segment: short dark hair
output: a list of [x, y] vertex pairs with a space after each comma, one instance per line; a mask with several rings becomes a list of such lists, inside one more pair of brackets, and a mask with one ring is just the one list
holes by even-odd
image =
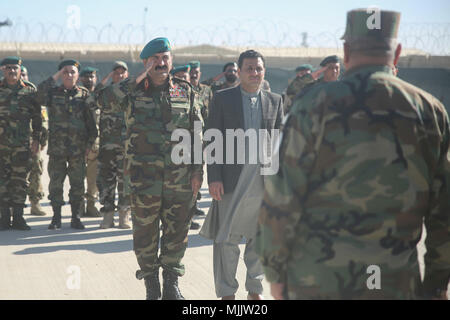
[[238, 65], [234, 62], [229, 62], [225, 64], [223, 68], [223, 71], [224, 73], [226, 69], [230, 66], [235, 66], [236, 64], [236, 66]]
[[258, 52], [254, 50], [248, 50], [240, 54], [238, 61], [238, 67], [241, 68], [243, 64], [244, 59], [249, 58], [261, 58], [262, 62], [263, 60], [263, 65], [265, 68], [265, 60], [261, 53]]

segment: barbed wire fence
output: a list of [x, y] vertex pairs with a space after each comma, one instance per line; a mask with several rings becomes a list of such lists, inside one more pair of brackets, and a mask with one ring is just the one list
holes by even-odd
[[[256, 19], [243, 21], [231, 19], [217, 25], [201, 26], [195, 26], [183, 29], [164, 26], [150, 26], [129, 24], [117, 27], [110, 23], [99, 27], [91, 25], [84, 25], [78, 28], [72, 28], [54, 23], [37, 22], [33, 23], [19, 18], [10, 25], [0, 27], [0, 42], [55, 43], [68, 43], [140, 45], [157, 36], [167, 36], [175, 46], [191, 46], [207, 44], [215, 46], [246, 47], [296, 48], [300, 47], [319, 48], [342, 48], [342, 42], [340, 38], [344, 32], [344, 28], [312, 34], [281, 21], [260, 20]], [[450, 23], [405, 23], [400, 26], [399, 39], [404, 48], [417, 50], [426, 54], [445, 56], [450, 55]]]

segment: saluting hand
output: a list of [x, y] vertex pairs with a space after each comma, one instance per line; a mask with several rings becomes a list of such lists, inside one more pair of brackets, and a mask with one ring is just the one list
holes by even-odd
[[146, 65], [145, 63], [144, 71], [136, 78], [136, 82], [137, 84], [141, 82], [147, 75], [148, 73], [151, 69], [154, 63], [154, 60], [152, 59], [148, 59]]
[[101, 84], [105, 86], [106, 86], [106, 84], [108, 81], [112, 76], [114, 72], [115, 71], [111, 71], [103, 80], [102, 78]]
[[61, 77], [63, 70], [63, 68], [61, 69], [52, 76], [52, 77], [55, 82]]

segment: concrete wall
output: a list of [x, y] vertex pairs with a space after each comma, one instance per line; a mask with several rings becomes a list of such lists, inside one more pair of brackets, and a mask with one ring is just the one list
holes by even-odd
[[[399, 66], [399, 77], [429, 92], [444, 103], [448, 109], [450, 106], [450, 70], [442, 68], [411, 68]], [[24, 63], [27, 67], [30, 75], [30, 79], [33, 83], [37, 84], [44, 80], [56, 72], [59, 61], [26, 60]], [[280, 93], [287, 87], [289, 79], [295, 76], [295, 71], [271, 67], [268, 61], [267, 66], [266, 79], [269, 81], [274, 92]], [[113, 60], [106, 62], [105, 61], [81, 60], [82, 66], [92, 66], [99, 69], [99, 80], [110, 72]], [[202, 63], [202, 79], [204, 80], [213, 77], [222, 72], [223, 64], [208, 64]], [[131, 74], [138, 74], [142, 69], [142, 62], [137, 62], [127, 61]], [[175, 65], [186, 62], [175, 59]], [[295, 68], [297, 64], [291, 66], [291, 69]]]

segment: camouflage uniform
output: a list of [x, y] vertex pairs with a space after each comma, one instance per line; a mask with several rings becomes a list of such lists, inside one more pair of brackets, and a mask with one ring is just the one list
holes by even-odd
[[86, 100], [89, 96], [89, 92], [86, 88], [77, 86], [70, 90], [65, 89], [62, 85], [57, 87], [52, 77], [41, 83], [38, 88], [40, 103], [47, 106], [49, 121], [49, 131], [48, 152], [49, 158], [48, 167], [48, 171], [50, 179], [49, 186], [49, 197], [52, 207], [61, 207], [65, 203], [63, 197], [63, 184], [67, 175], [70, 182], [69, 201], [72, 206], [72, 214], [79, 217], [84, 194], [84, 180], [86, 172], [85, 151], [93, 145], [97, 136], [97, 131], [92, 110], [89, 109]]
[[225, 81], [221, 82], [217, 82], [215, 81], [211, 78], [202, 82], [202, 84], [209, 86], [214, 94], [217, 91], [222, 90], [233, 87], [239, 85], [239, 81], [231, 85], [229, 84]]
[[30, 147], [30, 136], [34, 141], [39, 141], [42, 129], [42, 121], [40, 109], [41, 108], [36, 99], [36, 87], [31, 83], [21, 79], [16, 86], [12, 88], [4, 81], [0, 81], [0, 207], [5, 208], [15, 207], [24, 208], [26, 199], [28, 183], [27, 178], [32, 162]]
[[[181, 276], [186, 272], [181, 261], [187, 246], [187, 236], [192, 216], [190, 210], [194, 201], [190, 182], [193, 175], [202, 176], [202, 165], [175, 165], [171, 159], [172, 147], [178, 143], [171, 141], [171, 134], [175, 129], [182, 128], [194, 134], [193, 121], [202, 121], [200, 109], [194, 102], [194, 92], [190, 84], [177, 78], [173, 78], [163, 87], [153, 87], [148, 77], [136, 85], [136, 78], [130, 78], [115, 85], [107, 87], [99, 93], [98, 100], [101, 105], [113, 107], [113, 111], [126, 111], [127, 138], [125, 148], [125, 174], [129, 180], [132, 213], [134, 249], [140, 268], [136, 275], [138, 280], [156, 273], [160, 266], [166, 271]], [[163, 227], [163, 234], [161, 240], [161, 250], [158, 258], [158, 245], [160, 236], [159, 225], [160, 219]], [[123, 103], [127, 98], [129, 103]]]
[[[126, 135], [126, 128], [125, 124], [124, 111], [111, 111], [114, 110], [121, 110], [126, 109], [126, 105], [122, 107], [100, 106], [100, 116], [99, 123], [100, 135], [99, 164], [99, 171], [97, 177], [97, 183], [100, 194], [100, 203], [104, 206], [101, 210], [103, 213], [108, 212], [114, 212], [115, 208], [115, 191], [117, 186], [119, 200], [117, 208], [122, 209], [129, 207], [129, 197], [125, 197], [124, 193], [123, 176], [125, 145]], [[98, 85], [97, 90], [104, 89]]]
[[311, 74], [307, 73], [301, 77], [297, 77], [292, 80], [286, 90], [285, 97], [285, 101], [284, 103], [285, 109], [284, 111], [286, 115], [289, 111], [294, 101], [296, 96], [301, 92], [303, 88], [309, 84], [314, 83], [315, 81]]
[[[204, 121], [206, 122], [208, 117], [209, 106], [212, 100], [213, 94], [213, 93], [212, 89], [208, 86], [200, 83], [197, 87], [193, 87], [194, 90], [196, 94], [197, 102], [201, 110], [201, 114]], [[206, 127], [206, 123], [204, 123], [204, 127]]]
[[30, 201], [37, 203], [44, 198], [44, 192], [41, 180], [41, 177], [43, 173], [43, 160], [41, 156], [41, 149], [47, 145], [48, 131], [46, 127], [46, 118], [42, 115], [43, 124], [41, 137], [39, 143], [40, 147], [36, 155], [32, 155], [32, 164], [30, 172], [28, 178], [29, 184], [27, 193]]
[[[97, 181], [99, 149], [99, 139], [97, 138], [94, 143], [93, 146], [88, 154], [86, 161], [86, 190], [85, 197], [87, 202], [86, 209], [87, 210], [83, 213], [87, 216], [100, 216], [95, 206], [95, 203], [97, 199], [97, 195], [99, 191], [97, 187]], [[95, 110], [93, 114], [97, 129], [99, 124], [100, 112], [99, 110]]]
[[[268, 180], [260, 217], [257, 244], [269, 282], [287, 282], [287, 293], [290, 299], [409, 299], [417, 297], [417, 289], [420, 278], [416, 246], [421, 237], [423, 218], [427, 229], [426, 272], [424, 286], [447, 286], [450, 274], [449, 226], [450, 172], [450, 133], [448, 116], [442, 104], [431, 95], [393, 76], [389, 66], [367, 66], [349, 70], [341, 81], [316, 87], [297, 100], [292, 108], [283, 133], [284, 137], [280, 149], [280, 171]], [[367, 268], [371, 265], [378, 265], [381, 271], [381, 290], [369, 290], [367, 284], [368, 277]]]

